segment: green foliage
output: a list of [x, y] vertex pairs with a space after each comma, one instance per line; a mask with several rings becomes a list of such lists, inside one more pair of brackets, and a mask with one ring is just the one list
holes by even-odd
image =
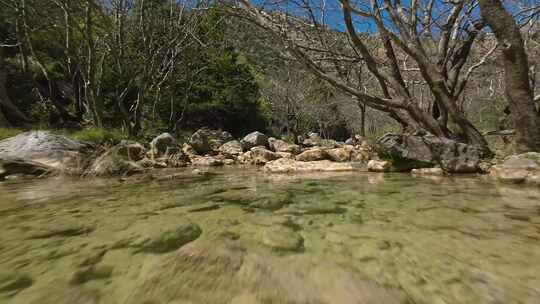
[[205, 125], [217, 128], [223, 128], [234, 134], [257, 129], [265, 130], [265, 126], [259, 102], [259, 88], [247, 65], [237, 63], [237, 54], [231, 50], [227, 50], [219, 57], [208, 58], [201, 63], [201, 70], [204, 66], [203, 71], [198, 76], [189, 93], [190, 107], [188, 111], [188, 116], [194, 126], [200, 126]]
[[[166, 122], [172, 117], [173, 122], [181, 120], [180, 128], [192, 130], [205, 126], [217, 129], [224, 129], [236, 136], [243, 135], [247, 132], [255, 130], [266, 131], [267, 121], [263, 106], [260, 101], [259, 86], [249, 64], [234, 48], [228, 47], [223, 26], [223, 16], [220, 10], [216, 6], [207, 12], [198, 27], [198, 37], [208, 44], [202, 48], [199, 44], [188, 51], [189, 63], [183, 67], [181, 74], [185, 76], [176, 78], [171, 86], [171, 92], [167, 95], [162, 95], [158, 109], [162, 121]], [[170, 108], [174, 109], [172, 114]]]
[[3, 140], [8, 138], [13, 137], [19, 134], [24, 132], [23, 130], [15, 128], [0, 128], [0, 140]]
[[117, 129], [90, 128], [81, 131], [77, 131], [68, 135], [73, 138], [78, 140], [85, 141], [100, 143], [117, 143], [124, 139], [128, 138], [121, 130]]

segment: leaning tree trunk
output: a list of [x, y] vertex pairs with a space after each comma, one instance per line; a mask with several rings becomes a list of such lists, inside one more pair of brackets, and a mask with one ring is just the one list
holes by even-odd
[[500, 45], [502, 45], [503, 60], [505, 73], [505, 93], [509, 106], [515, 130], [516, 138], [516, 148], [517, 152], [540, 151], [540, 115], [535, 106], [533, 95], [533, 91], [530, 85], [528, 60], [520, 30], [510, 13], [505, 10], [500, 0], [480, 0], [479, 2], [482, 16], [493, 31]]

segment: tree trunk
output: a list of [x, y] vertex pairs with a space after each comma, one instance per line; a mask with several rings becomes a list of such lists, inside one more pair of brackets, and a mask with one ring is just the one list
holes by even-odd
[[7, 72], [5, 68], [5, 64], [4, 59], [3, 50], [4, 49], [0, 48], [0, 112], [4, 111], [0, 115], [0, 126], [5, 124], [7, 127], [9, 124], [7, 117], [11, 119], [19, 125], [26, 125], [30, 120], [19, 110], [17, 106], [13, 103], [8, 95], [7, 90], [5, 85], [7, 76]]
[[7, 122], [7, 120], [3, 113], [1, 109], [0, 110], [0, 128], [3, 128], [10, 127], [10, 124], [8, 120]]
[[536, 109], [529, 77], [529, 65], [527, 55], [524, 48], [524, 43], [520, 31], [511, 14], [505, 10], [500, 0], [479, 0], [482, 17], [487, 23], [493, 31], [499, 43], [503, 48], [503, 61], [505, 73], [505, 82], [506, 86], [505, 91], [515, 129], [516, 152], [540, 151], [540, 115]]
[[93, 6], [94, 4], [92, 0], [87, 0], [87, 4], [85, 13], [86, 25], [85, 23], [86, 31], [85, 33], [86, 37], [88, 50], [86, 83], [85, 84], [86, 97], [93, 116], [94, 125], [99, 128], [103, 127], [102, 120], [102, 116], [103, 108], [100, 101], [98, 99], [96, 92], [96, 48], [93, 29]]
[[361, 127], [360, 134], [362, 137], [366, 137], [366, 106], [364, 105], [358, 105], [360, 106], [361, 114]]

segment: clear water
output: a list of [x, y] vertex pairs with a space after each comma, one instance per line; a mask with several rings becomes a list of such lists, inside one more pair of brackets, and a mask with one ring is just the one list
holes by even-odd
[[[357, 274], [366, 280], [402, 294], [412, 303], [540, 303], [540, 189], [496, 184], [478, 177], [416, 178], [403, 174], [342, 173], [292, 176], [272, 175], [249, 169], [223, 169], [208, 175], [196, 175], [188, 169], [172, 179], [148, 179], [128, 181], [113, 179], [77, 180], [62, 178], [27, 181], [0, 182], [0, 303], [350, 303], [396, 303], [346, 298], [356, 293], [359, 286], [345, 287]], [[195, 223], [202, 231], [195, 241], [184, 246], [180, 259], [175, 246], [144, 249], [139, 242], [160, 237], [161, 228]], [[245, 258], [243, 266], [230, 270], [236, 259], [220, 259], [234, 254], [221, 247], [233, 248], [236, 244]], [[235, 282], [241, 271], [249, 282]], [[370, 287], [359, 291], [362, 295], [372, 292]], [[207, 261], [203, 258], [214, 254], [219, 257]], [[243, 269], [250, 263], [250, 276]], [[201, 258], [194, 265], [191, 257]]]

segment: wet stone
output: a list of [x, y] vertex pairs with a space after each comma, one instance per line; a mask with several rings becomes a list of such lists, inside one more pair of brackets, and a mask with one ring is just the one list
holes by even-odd
[[303, 246], [304, 240], [301, 235], [296, 232], [292, 229], [284, 226], [276, 226], [263, 230], [261, 240], [263, 244], [268, 246], [277, 251], [299, 251], [303, 250]]
[[99, 265], [93, 266], [83, 268], [78, 270], [73, 273], [70, 280], [70, 284], [78, 285], [79, 284], [83, 284], [90, 281], [95, 280], [101, 280], [111, 278], [112, 274], [114, 268], [112, 266], [104, 265]]
[[273, 211], [281, 209], [285, 205], [290, 203], [290, 199], [286, 196], [280, 196], [282, 197], [275, 195], [277, 196], [272, 197], [268, 197], [262, 198], [250, 204], [249, 206], [255, 208]]
[[157, 303], [256, 304], [269, 303], [312, 304], [404, 304], [409, 302], [406, 296], [394, 290], [386, 289], [374, 284], [350, 267], [343, 267], [326, 260], [302, 255], [288, 255], [282, 256], [253, 254], [247, 251], [242, 243], [219, 240], [211, 240], [203, 242], [198, 241], [187, 245], [171, 255], [165, 256], [140, 276], [141, 281], [127, 301], [129, 304]]
[[138, 223], [130, 227], [123, 235], [115, 247], [132, 247], [144, 252], [159, 253], [163, 253], [173, 251], [190, 242], [198, 238], [202, 232], [201, 228], [195, 224], [180, 218], [171, 217], [166, 219], [156, 220], [161, 224], [155, 225], [154, 218], [150, 221]]
[[0, 293], [14, 294], [22, 290], [31, 286], [33, 281], [28, 275], [19, 273], [6, 272], [2, 271], [0, 274]]
[[280, 210], [279, 213], [288, 214], [310, 215], [325, 214], [341, 214], [346, 212], [346, 209], [340, 207], [334, 204], [325, 202], [313, 202], [311, 203], [304, 203], [294, 204], [285, 209]]
[[12, 304], [99, 304], [100, 296], [98, 292], [94, 290], [84, 289], [81, 287], [71, 286], [62, 282], [52, 282], [50, 285], [35, 289], [31, 288], [24, 291], [19, 294], [13, 299]]
[[56, 237], [72, 237], [87, 234], [93, 231], [93, 228], [73, 222], [74, 223], [64, 222], [65, 223], [59, 222], [53, 222], [51, 223], [42, 223], [44, 224], [36, 223], [31, 225], [30, 231], [27, 235], [27, 239], [40, 239]]
[[208, 203], [204, 204], [196, 205], [196, 206], [189, 209], [188, 208], [188, 212], [202, 212], [216, 210], [220, 208], [220, 205], [215, 203]]

